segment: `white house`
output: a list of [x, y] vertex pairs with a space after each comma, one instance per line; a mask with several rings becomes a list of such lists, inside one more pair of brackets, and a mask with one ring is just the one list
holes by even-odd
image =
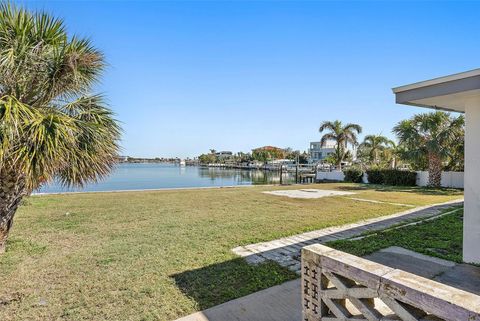
[[310, 143], [309, 154], [309, 163], [317, 163], [323, 160], [330, 154], [335, 152], [335, 146], [332, 144], [327, 144], [326, 146], [322, 146], [320, 142], [312, 142]]
[[289, 159], [275, 159], [277, 160], [272, 160], [267, 162], [267, 164], [272, 165], [293, 165], [295, 164], [295, 160]]
[[480, 263], [480, 136], [480, 69], [469, 71], [393, 88], [397, 103], [449, 111], [465, 113], [466, 126], [465, 133], [465, 159], [464, 190], [465, 204], [464, 202], [463, 258], [464, 262]]
[[233, 156], [233, 152], [229, 151], [219, 151], [221, 152], [216, 152], [215, 154], [218, 158], [220, 160], [224, 160], [232, 157]]

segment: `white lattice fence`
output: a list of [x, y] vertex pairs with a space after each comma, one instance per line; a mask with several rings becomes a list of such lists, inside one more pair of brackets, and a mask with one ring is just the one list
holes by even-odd
[[373, 321], [388, 320], [418, 321], [423, 320], [438, 320], [465, 321], [480, 320], [480, 296], [475, 295], [416, 275], [395, 269], [317, 244], [302, 248], [302, 296], [304, 321], [365, 320]]

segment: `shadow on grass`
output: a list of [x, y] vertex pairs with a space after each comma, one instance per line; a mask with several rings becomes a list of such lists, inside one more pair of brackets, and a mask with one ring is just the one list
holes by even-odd
[[174, 281], [178, 288], [187, 296], [196, 301], [200, 310], [202, 310], [252, 293], [294, 279], [298, 277], [295, 273], [288, 270], [271, 261], [257, 265], [250, 265], [242, 258], [235, 259], [193, 270], [190, 270], [170, 276]]
[[342, 191], [354, 191], [367, 190], [371, 190], [372, 188], [371, 186], [367, 185], [358, 185], [354, 186], [339, 186], [335, 188]]

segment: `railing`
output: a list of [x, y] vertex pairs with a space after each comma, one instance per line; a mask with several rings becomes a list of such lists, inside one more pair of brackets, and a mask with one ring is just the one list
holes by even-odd
[[308, 321], [363, 320], [401, 320], [405, 321], [438, 320], [464, 321], [480, 320], [480, 296], [451, 287], [413, 274], [376, 263], [315, 243], [302, 249], [302, 290], [303, 320]]

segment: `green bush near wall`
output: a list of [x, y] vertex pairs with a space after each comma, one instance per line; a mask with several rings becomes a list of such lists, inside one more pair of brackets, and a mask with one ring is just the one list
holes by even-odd
[[396, 186], [415, 186], [417, 173], [413, 171], [407, 171], [392, 169], [371, 169], [366, 171], [368, 178], [368, 182], [372, 184], [382, 184]]
[[403, 186], [415, 186], [416, 184], [416, 179], [417, 173], [413, 171], [401, 171], [399, 170], [389, 169], [383, 171], [384, 183], [384, 184], [388, 185]]
[[376, 168], [378, 169], [370, 169], [366, 171], [366, 173], [368, 177], [368, 182], [372, 184], [384, 184], [384, 178], [383, 171], [384, 170]]
[[[414, 171], [408, 171], [392, 169], [380, 169], [376, 168], [374, 169], [370, 169], [365, 172], [368, 178], [368, 183], [373, 184], [379, 184], [395, 186], [415, 186], [417, 173]], [[362, 183], [363, 181], [363, 176], [364, 172], [358, 168], [350, 168], [343, 170], [345, 176], [344, 180], [345, 182]]]
[[363, 172], [361, 169], [355, 168], [348, 168], [350, 169], [343, 170], [343, 172], [345, 176], [344, 181], [346, 182], [361, 183], [363, 182], [362, 178], [364, 173]]

